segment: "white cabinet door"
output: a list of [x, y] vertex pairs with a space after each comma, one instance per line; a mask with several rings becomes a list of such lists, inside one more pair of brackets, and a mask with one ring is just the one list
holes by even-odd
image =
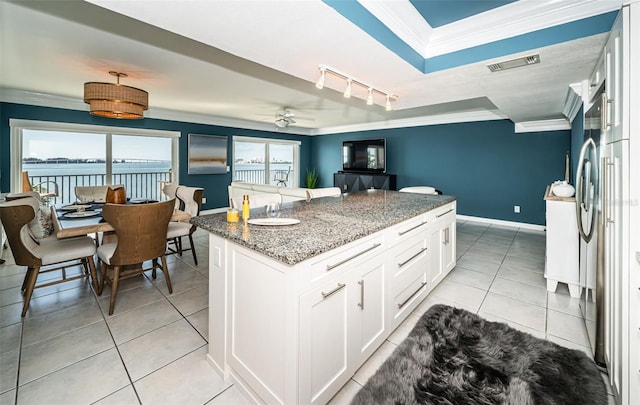
[[606, 158], [603, 175], [604, 179], [603, 190], [605, 230], [605, 311], [607, 315], [605, 337], [605, 355], [608, 367], [609, 377], [614, 394], [624, 402], [629, 388], [625, 380], [628, 376], [628, 343], [625, 338], [628, 334], [629, 305], [628, 300], [625, 296], [629, 278], [629, 253], [628, 249], [629, 221], [629, 176], [628, 157], [629, 145], [627, 139], [606, 146]]
[[346, 280], [328, 282], [300, 297], [300, 324], [299, 365], [300, 403], [325, 403], [334, 395], [336, 386], [341, 386], [346, 383], [353, 373], [349, 366], [349, 331], [348, 318], [349, 308], [348, 289]]
[[445, 275], [455, 267], [456, 261], [456, 218], [455, 213], [450, 213], [442, 218], [443, 224], [441, 230], [443, 239], [440, 246], [441, 252], [441, 261]]
[[575, 201], [564, 201], [546, 200], [546, 221], [547, 229], [545, 263], [545, 277], [548, 291], [555, 292], [559, 282], [568, 284], [571, 297], [580, 298], [581, 290], [579, 267], [579, 244], [580, 238], [577, 225]]
[[386, 306], [385, 293], [385, 264], [383, 256], [378, 256], [362, 264], [354, 272], [354, 279], [349, 285], [352, 297], [350, 313], [353, 317], [349, 321], [352, 335], [349, 340], [356, 345], [351, 350], [354, 370], [372, 354], [385, 339], [385, 310]]
[[456, 217], [455, 210], [441, 213], [437, 218], [437, 221], [431, 229], [429, 237], [429, 252], [430, 256], [429, 277], [429, 281], [430, 288], [434, 288], [448, 273], [456, 265]]
[[607, 100], [605, 107], [605, 121], [603, 124], [605, 131], [605, 138], [607, 143], [617, 141], [623, 138], [623, 80], [624, 74], [623, 53], [624, 39], [623, 30], [628, 28], [623, 27], [623, 14], [625, 10], [624, 7], [614, 23], [609, 38], [605, 47], [605, 67], [606, 81], [605, 85]]

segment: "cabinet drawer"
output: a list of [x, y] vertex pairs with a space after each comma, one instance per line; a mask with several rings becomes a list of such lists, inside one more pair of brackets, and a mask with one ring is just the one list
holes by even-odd
[[449, 217], [454, 216], [455, 218], [456, 212], [456, 202], [454, 201], [436, 209], [431, 212], [433, 216], [433, 220], [440, 221], [444, 220], [448, 220]]
[[417, 235], [426, 235], [427, 226], [429, 222], [428, 213], [420, 216], [403, 222], [393, 227], [390, 233], [391, 243], [394, 244], [405, 243], [405, 241]]
[[374, 256], [384, 250], [384, 237], [382, 233], [380, 234], [350, 243], [332, 254], [322, 257], [322, 259], [311, 264], [311, 283], [322, 279], [328, 276], [351, 268], [355, 265]]
[[405, 318], [405, 315], [412, 311], [425, 295], [427, 290], [427, 276], [426, 272], [424, 272], [409, 280], [409, 281], [404, 288], [393, 294], [392, 305], [391, 310], [393, 322], [392, 323], [392, 328], [396, 327], [398, 322]]
[[427, 239], [418, 235], [395, 249], [393, 259], [393, 274], [390, 281], [390, 290], [392, 294], [398, 293], [406, 288], [410, 284], [422, 273], [426, 273], [428, 269], [428, 255], [427, 257], [428, 248]]

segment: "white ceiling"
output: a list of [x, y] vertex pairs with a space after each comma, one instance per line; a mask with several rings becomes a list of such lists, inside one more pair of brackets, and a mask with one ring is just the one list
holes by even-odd
[[[547, 120], [564, 120], [562, 113], [569, 85], [586, 79], [594, 67], [608, 34], [601, 34], [426, 74], [422, 73], [320, 0], [239, 0], [188, 1], [168, 0], [123, 1], [0, 1], [1, 24], [0, 100], [87, 110], [88, 106], [82, 102], [84, 81], [114, 81], [107, 71], [114, 70], [128, 73], [129, 77], [120, 82], [149, 91], [150, 108], [144, 116], [311, 135], [356, 130], [450, 122], [507, 118], [516, 123]], [[530, 6], [546, 12], [547, 18], [530, 23], [533, 30], [550, 21], [561, 23], [616, 9], [621, 0], [563, 0], [560, 5], [554, 0], [523, 0], [435, 29], [420, 27], [420, 41], [433, 40], [436, 47], [422, 50], [422, 54], [444, 53], [464, 47], [465, 41], [496, 37], [521, 30], [527, 23], [514, 24], [510, 15], [519, 15]], [[346, 83], [330, 76], [323, 91], [314, 87], [323, 63], [386, 92], [399, 95], [392, 112], [385, 112], [383, 98], [376, 99], [376, 106], [365, 105], [366, 90], [354, 87], [354, 96], [347, 100], [341, 95]], [[491, 74], [486, 64], [539, 52], [541, 64]], [[297, 123], [287, 129], [275, 129], [275, 114], [289, 106]], [[411, 14], [409, 0], [389, 0], [377, 3]], [[419, 19], [397, 16], [404, 23], [405, 39]], [[484, 20], [492, 29], [478, 30]], [[391, 26], [390, 15], [379, 17]], [[474, 28], [461, 36], [461, 27]]]

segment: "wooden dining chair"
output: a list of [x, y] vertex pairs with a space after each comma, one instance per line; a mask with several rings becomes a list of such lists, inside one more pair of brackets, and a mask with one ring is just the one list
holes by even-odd
[[[168, 227], [167, 236], [168, 245], [166, 250], [170, 254], [179, 254], [181, 257], [183, 252], [191, 250], [195, 265], [198, 265], [197, 257], [192, 235], [196, 231], [197, 227], [191, 223], [174, 221], [169, 223]], [[180, 209], [188, 213], [193, 217], [198, 216], [201, 208], [204, 189], [195, 187], [182, 186], [178, 186], [175, 190], [176, 197], [179, 201]], [[190, 248], [184, 248], [182, 238], [189, 237]]]
[[[82, 278], [90, 277], [95, 290], [98, 291], [94, 259], [96, 248], [94, 243], [89, 237], [80, 237], [64, 239], [57, 239], [54, 235], [42, 238], [37, 238], [33, 235], [37, 233], [33, 228], [41, 226], [36, 216], [40, 206], [40, 201], [33, 197], [25, 197], [0, 204], [0, 219], [6, 232], [8, 242], [16, 264], [20, 266], [27, 266], [27, 271], [21, 289], [24, 295], [24, 303], [22, 313], [23, 318], [28, 309], [34, 289], [53, 285]], [[39, 274], [52, 272], [61, 271], [61, 278], [47, 281], [36, 285]], [[67, 269], [80, 265], [85, 269], [78, 274], [70, 275]]]
[[[109, 315], [113, 314], [117, 292], [120, 280], [141, 274], [146, 271], [152, 270], [152, 278], [156, 277], [156, 269], [160, 268], [163, 272], [169, 293], [173, 293], [165, 256], [167, 227], [174, 210], [174, 199], [162, 202], [136, 205], [112, 204], [108, 203], [104, 205], [102, 212], [103, 217], [115, 230], [116, 240], [102, 245], [97, 250], [98, 258], [101, 263], [101, 278], [97, 295], [101, 295], [106, 281], [111, 285], [111, 291], [109, 310]], [[152, 260], [151, 267], [144, 268], [144, 262]]]

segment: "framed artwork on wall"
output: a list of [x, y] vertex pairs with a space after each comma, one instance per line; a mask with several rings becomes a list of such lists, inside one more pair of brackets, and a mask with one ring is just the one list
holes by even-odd
[[189, 134], [188, 143], [188, 174], [225, 174], [227, 171], [227, 137], [223, 136], [218, 136], [194, 134]]

